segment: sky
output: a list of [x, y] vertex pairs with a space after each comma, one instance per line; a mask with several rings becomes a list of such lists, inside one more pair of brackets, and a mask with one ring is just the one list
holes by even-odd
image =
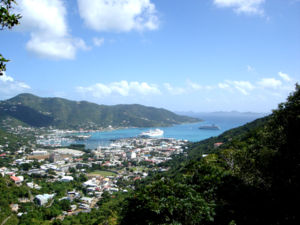
[[82, 100], [109, 105], [134, 103], [165, 108], [174, 111], [184, 111], [205, 112], [238, 110], [236, 111], [269, 112], [286, 99], [295, 87], [295, 83], [300, 81], [300, 0], [123, 0], [18, 0], [14, 11], [23, 15], [19, 25], [10, 30], [0, 30], [0, 53], [11, 60], [4, 75], [0, 77], [0, 100], [7, 99], [21, 93], [30, 93], [43, 97], [60, 97], [78, 101]]

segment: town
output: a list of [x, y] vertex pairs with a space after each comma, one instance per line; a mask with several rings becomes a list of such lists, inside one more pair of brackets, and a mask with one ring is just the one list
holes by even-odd
[[[0, 173], [3, 177], [7, 177], [18, 186], [29, 188], [29, 194], [18, 199], [18, 201], [11, 205], [11, 209], [20, 217], [27, 213], [21, 206], [22, 204], [31, 203], [39, 207], [50, 207], [54, 202], [63, 203], [66, 205], [65, 209], [58, 218], [63, 219], [65, 216], [77, 214], [81, 212], [90, 212], [91, 209], [95, 208], [103, 196], [110, 195], [117, 193], [127, 193], [134, 189], [134, 183], [146, 178], [150, 174], [162, 172], [169, 169], [161, 164], [171, 159], [173, 155], [183, 154], [188, 145], [188, 141], [172, 139], [173, 138], [151, 138], [135, 137], [133, 138], [115, 140], [107, 146], [98, 146], [98, 148], [93, 150], [86, 150], [84, 146], [76, 145], [72, 145], [65, 147], [50, 146], [38, 144], [31, 139], [28, 145], [23, 145], [16, 149], [8, 151], [10, 143], [9, 141], [0, 146]], [[41, 135], [41, 131], [31, 130], [37, 140]], [[18, 134], [22, 133], [19, 128]], [[26, 131], [28, 134], [28, 127]]]

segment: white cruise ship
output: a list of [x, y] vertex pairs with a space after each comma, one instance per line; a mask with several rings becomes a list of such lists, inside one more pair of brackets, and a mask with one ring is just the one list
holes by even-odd
[[164, 132], [165, 131], [158, 129], [154, 129], [156, 130], [151, 130], [143, 132], [138, 136], [143, 137], [151, 137], [149, 138], [155, 137], [159, 137], [163, 136]]

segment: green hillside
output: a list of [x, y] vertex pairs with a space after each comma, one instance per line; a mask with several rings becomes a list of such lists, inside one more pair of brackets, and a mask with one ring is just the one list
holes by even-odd
[[42, 127], [53, 126], [59, 128], [80, 128], [78, 127], [91, 128], [107, 127], [110, 125], [114, 127], [141, 127], [168, 126], [183, 123], [197, 122], [200, 119], [177, 115], [167, 110], [139, 105], [117, 105], [113, 106], [99, 105], [84, 101], [77, 102], [59, 98], [42, 98], [29, 94], [21, 94], [9, 100], [0, 102], [0, 119], [11, 118], [16, 120], [21, 123], [36, 127]]
[[[300, 153], [299, 149], [300, 143], [300, 86], [296, 85], [296, 90], [288, 99], [286, 103], [282, 103], [270, 116], [229, 131], [218, 137], [193, 144], [188, 152], [188, 157], [177, 157], [176, 161], [171, 161], [172, 169], [167, 173], [158, 176], [138, 185], [134, 193], [122, 206], [122, 212], [120, 216], [120, 224], [188, 224], [245, 225], [266, 224], [270, 225], [281, 224], [298, 224], [300, 215], [296, 206], [299, 202], [300, 174]], [[224, 142], [220, 147], [214, 147], [215, 142]], [[206, 157], [202, 157], [202, 153], [210, 153]]]
[[[28, 145], [28, 142], [31, 140], [27, 137], [22, 136], [18, 135], [15, 135], [4, 131], [0, 129], [0, 150], [14, 152], [19, 150], [21, 146]], [[0, 162], [0, 166], [1, 168], [1, 164]]]

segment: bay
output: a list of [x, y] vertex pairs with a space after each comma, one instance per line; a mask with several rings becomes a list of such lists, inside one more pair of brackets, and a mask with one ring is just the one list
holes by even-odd
[[[84, 133], [92, 136], [88, 139], [79, 141], [73, 141], [72, 144], [84, 144], [87, 149], [95, 149], [99, 146], [106, 146], [110, 144], [114, 140], [119, 139], [136, 137], [142, 132], [146, 131], [150, 129], [154, 129], [158, 128], [164, 131], [164, 138], [172, 138], [191, 141], [191, 142], [195, 142], [203, 140], [209, 138], [213, 136], [217, 136], [230, 129], [243, 125], [256, 119], [265, 115], [260, 114], [243, 114], [231, 116], [229, 115], [219, 115], [207, 113], [196, 115], [200, 118], [204, 120], [203, 122], [188, 124], [184, 124], [176, 125], [169, 127], [138, 128], [134, 128], [120, 129], [108, 131], [98, 132]], [[199, 129], [199, 126], [206, 125], [210, 125], [215, 124], [220, 127], [220, 130], [205, 130]]]

